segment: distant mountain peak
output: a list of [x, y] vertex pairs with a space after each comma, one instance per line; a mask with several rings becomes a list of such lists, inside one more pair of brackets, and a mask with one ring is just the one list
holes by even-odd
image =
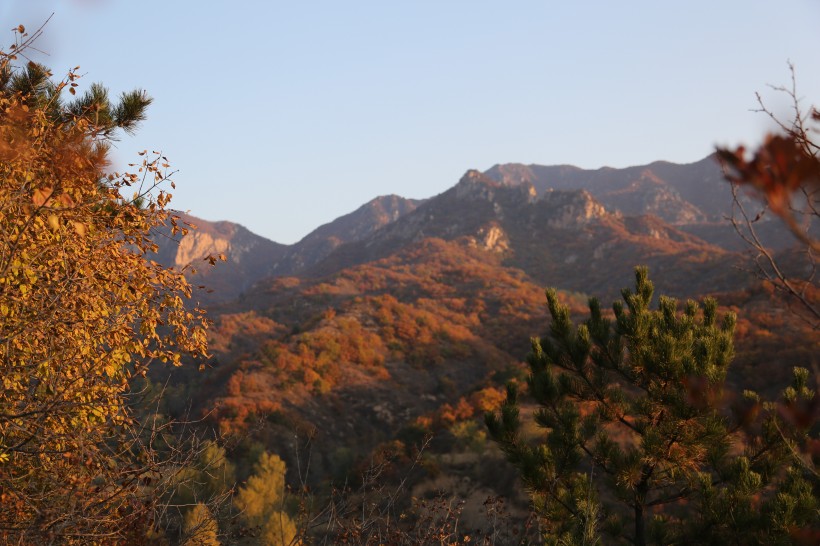
[[619, 211], [625, 215], [654, 214], [671, 224], [680, 226], [699, 224], [705, 221], [719, 221], [726, 215], [731, 213], [731, 197], [728, 184], [724, 181], [720, 168], [712, 155], [700, 161], [687, 165], [680, 165], [664, 161], [657, 161], [650, 164], [619, 169], [606, 167], [594, 170], [588, 170], [566, 165], [547, 166], [537, 165], [505, 164], [494, 166], [484, 174], [503, 184], [514, 185], [531, 182], [540, 193], [550, 190], [586, 189], [610, 211]]
[[478, 188], [496, 188], [505, 185], [499, 181], [492, 178], [477, 170], [471, 169], [466, 172], [455, 186], [458, 191], [465, 194], [473, 192]]
[[534, 186], [527, 181], [515, 184], [510, 184], [493, 178], [484, 173], [471, 169], [466, 172], [454, 188], [456, 198], [460, 200], [468, 199], [493, 202], [497, 200], [498, 192], [502, 191], [505, 195], [513, 193], [513, 199], [523, 197], [525, 202], [534, 202], [538, 194]]
[[425, 201], [405, 198], [392, 194], [377, 197], [369, 201], [352, 212], [321, 226], [290, 247], [287, 253], [274, 265], [277, 275], [291, 275], [311, 267], [325, 258], [340, 246], [365, 239], [378, 230], [387, 225], [395, 222], [401, 217], [414, 210]]

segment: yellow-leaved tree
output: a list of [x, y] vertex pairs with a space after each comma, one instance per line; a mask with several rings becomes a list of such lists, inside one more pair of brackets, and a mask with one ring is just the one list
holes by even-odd
[[129, 175], [108, 171], [109, 142], [121, 131], [131, 132], [143, 118], [150, 99], [142, 90], [123, 94], [118, 102], [110, 100], [105, 88], [95, 83], [82, 96], [76, 96], [76, 72], [55, 80], [45, 67], [25, 60], [23, 52], [32, 40], [21, 25], [9, 53], [0, 52], [0, 543], [133, 542], [144, 540], [158, 496], [155, 483], [163, 480], [161, 454], [152, 448], [150, 425], [138, 423], [132, 405], [131, 378], [143, 374], [153, 360], [180, 364], [181, 354], [206, 355], [205, 319], [201, 311], [186, 309], [182, 302], [192, 291], [182, 272], [165, 268], [149, 258], [155, 248], [151, 231], [169, 221], [175, 234], [179, 229], [166, 209], [170, 196], [162, 188], [170, 183], [165, 157], [146, 154]]
[[239, 491], [235, 499], [235, 505], [241, 510], [243, 520], [249, 525], [260, 529], [260, 541], [267, 546], [286, 546], [299, 543], [296, 525], [289, 515], [285, 506], [286, 496], [285, 476], [286, 468], [285, 463], [277, 455], [264, 452], [254, 467], [254, 473]]
[[183, 532], [185, 537], [182, 543], [183, 546], [218, 546], [221, 544], [218, 538], [218, 525], [206, 505], [201, 503], [196, 503], [186, 514], [183, 521]]

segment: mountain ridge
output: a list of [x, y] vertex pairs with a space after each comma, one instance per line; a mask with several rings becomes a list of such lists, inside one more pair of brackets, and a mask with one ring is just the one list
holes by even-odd
[[[725, 216], [732, 208], [732, 195], [713, 155], [699, 161], [683, 165], [662, 161], [620, 169], [604, 167], [592, 171], [569, 165], [548, 166], [499, 163], [486, 171], [468, 170], [454, 186], [429, 199], [415, 200], [389, 194], [375, 198], [355, 210], [321, 226], [293, 245], [282, 245], [254, 235], [253, 259], [249, 261], [234, 237], [249, 238], [244, 227], [230, 228], [230, 222], [211, 223], [195, 220], [205, 230], [185, 236], [175, 249], [168, 240], [160, 240], [160, 262], [179, 267], [183, 261], [203, 258], [206, 250], [226, 253], [232, 267], [217, 267], [200, 279], [217, 290], [212, 295], [203, 297], [203, 302], [228, 301], [265, 278], [297, 275], [322, 276], [346, 267], [387, 256], [401, 246], [433, 236], [450, 240], [462, 237], [465, 244], [492, 251], [509, 265], [524, 267], [540, 281], [551, 284], [563, 280], [539, 271], [536, 260], [569, 260], [568, 266], [588, 260], [594, 267], [607, 251], [620, 251], [642, 263], [667, 263], [672, 255], [698, 254], [721, 256], [744, 248]], [[770, 222], [761, 228], [775, 228], [767, 240], [782, 247], [791, 241], [778, 222]], [[574, 238], [579, 248], [587, 244], [591, 237], [600, 239], [594, 247], [577, 253], [567, 241]], [[537, 237], [557, 238], [552, 250], [547, 252], [535, 241]], [[567, 268], [556, 268], [570, 278], [578, 278]], [[534, 251], [532, 258], [524, 258], [524, 246]], [[595, 281], [592, 288], [602, 288], [601, 284]], [[557, 256], [561, 248], [568, 254]]]

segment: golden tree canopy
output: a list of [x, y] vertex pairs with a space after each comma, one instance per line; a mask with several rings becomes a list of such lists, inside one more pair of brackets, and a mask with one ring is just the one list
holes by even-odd
[[297, 532], [296, 525], [285, 510], [286, 490], [285, 479], [286, 465], [277, 455], [264, 452], [254, 467], [254, 473], [239, 491], [235, 500], [236, 506], [241, 510], [244, 521], [251, 526], [260, 527], [263, 543], [271, 545], [283, 545], [294, 544]]
[[75, 95], [75, 73], [55, 82], [46, 68], [33, 63], [17, 68], [14, 57], [0, 52], [0, 380], [0, 536], [40, 532], [51, 536], [108, 535], [129, 524], [126, 515], [140, 513], [135, 496], [145, 491], [144, 478], [153, 469], [143, 447], [133, 442], [137, 425], [128, 404], [129, 380], [156, 360], [179, 364], [182, 354], [206, 355], [205, 319], [200, 310], [187, 310], [182, 301], [192, 293], [181, 271], [167, 269], [151, 259], [153, 230], [170, 220], [175, 234], [179, 229], [166, 209], [169, 166], [162, 154], [144, 154], [132, 173], [108, 172], [108, 145], [118, 129], [132, 131], [151, 101], [142, 90], [124, 94], [117, 104], [109, 100], [105, 88], [97, 84], [72, 103], [61, 102], [66, 89]]

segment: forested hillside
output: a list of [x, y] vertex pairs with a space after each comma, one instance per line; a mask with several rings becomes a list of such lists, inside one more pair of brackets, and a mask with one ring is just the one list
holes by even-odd
[[[528, 509], [514, 470], [488, 438], [483, 425], [484, 412], [499, 410], [508, 381], [524, 385], [529, 338], [546, 334], [549, 322], [543, 287], [554, 286], [573, 317], [582, 318], [589, 295], [612, 303], [632, 276], [634, 263], [648, 264], [659, 293], [684, 299], [716, 296], [720, 313], [736, 313], [735, 358], [726, 378], [727, 405], [747, 388], [773, 398], [790, 382], [794, 365], [818, 369], [817, 331], [779, 297], [777, 292], [742, 268], [748, 259], [736, 246], [694, 236], [697, 226], [719, 226], [714, 216], [694, 215], [690, 224], [671, 225], [656, 215], [633, 215], [606, 207], [585, 189], [545, 188], [540, 193], [530, 183], [503, 183], [471, 170], [451, 190], [393, 214], [376, 226], [357, 230], [345, 244], [334, 245], [311, 265], [302, 264], [297, 275], [262, 278], [233, 301], [211, 306], [210, 346], [215, 356], [202, 373], [182, 368], [171, 373], [165, 406], [170, 417], [196, 416], [229, 445], [228, 458], [241, 468], [258, 449], [275, 452], [287, 463], [289, 483], [309, 483], [314, 491], [328, 491], [329, 484], [359, 484], [369, 465], [389, 455], [398, 465], [381, 486], [409, 476], [390, 510], [413, 511], [412, 495], [461, 500], [463, 523], [488, 534], [503, 532], [487, 525], [487, 499], [508, 499], [503, 533], [525, 532]], [[712, 181], [696, 179], [713, 161], [712, 157], [693, 168], [691, 186]], [[305, 241], [332, 237], [333, 222]], [[424, 446], [422, 464], [411, 465], [420, 446]], [[818, 291], [813, 287], [807, 296], [816, 301]], [[287, 255], [299, 255], [300, 242]], [[524, 416], [533, 410], [525, 400]], [[424, 521], [416, 511], [411, 521]], [[732, 228], [725, 219], [720, 231]], [[157, 371], [154, 382], [166, 381]]]

